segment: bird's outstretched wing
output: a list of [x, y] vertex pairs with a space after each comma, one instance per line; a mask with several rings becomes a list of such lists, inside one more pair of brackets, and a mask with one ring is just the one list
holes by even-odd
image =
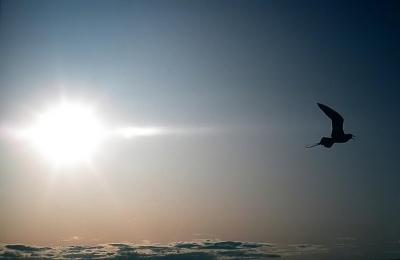
[[334, 138], [338, 136], [340, 136], [344, 134], [343, 128], [343, 124], [344, 120], [342, 116], [337, 112], [331, 108], [327, 106], [320, 103], [317, 103], [320, 109], [331, 119], [332, 123], [332, 130], [331, 137]]

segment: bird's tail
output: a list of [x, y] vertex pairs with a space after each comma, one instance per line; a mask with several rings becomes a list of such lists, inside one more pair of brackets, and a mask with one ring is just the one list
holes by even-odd
[[319, 145], [322, 143], [316, 143], [311, 145], [307, 145], [304, 147], [308, 148], [311, 148]]

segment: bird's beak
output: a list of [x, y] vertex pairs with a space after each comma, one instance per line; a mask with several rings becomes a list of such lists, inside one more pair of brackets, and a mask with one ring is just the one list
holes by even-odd
[[357, 136], [353, 135], [351, 139], [355, 140], [355, 137]]

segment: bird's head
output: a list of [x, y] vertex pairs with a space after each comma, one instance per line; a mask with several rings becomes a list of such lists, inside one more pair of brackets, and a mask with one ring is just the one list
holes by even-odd
[[351, 134], [346, 134], [346, 138], [347, 140], [351, 140], [351, 139], [355, 140], [355, 135]]

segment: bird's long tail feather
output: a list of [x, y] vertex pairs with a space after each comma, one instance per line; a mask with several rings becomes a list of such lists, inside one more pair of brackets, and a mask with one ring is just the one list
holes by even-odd
[[304, 146], [307, 148], [310, 148], [320, 145], [320, 143], [316, 143], [312, 145], [308, 145]]

